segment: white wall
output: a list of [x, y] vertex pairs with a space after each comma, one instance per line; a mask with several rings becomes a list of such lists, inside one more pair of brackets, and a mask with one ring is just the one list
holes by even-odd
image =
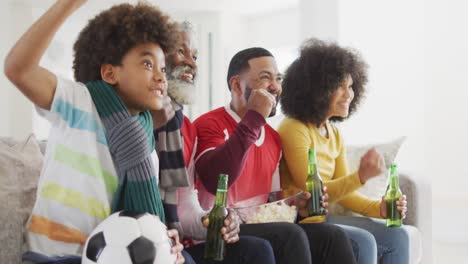
[[31, 6], [27, 1], [17, 1], [13, 3], [7, 2], [1, 2], [0, 19], [0, 32], [1, 36], [0, 49], [0, 68], [1, 72], [0, 77], [0, 136], [11, 136], [17, 138], [23, 138], [32, 131], [32, 105], [7, 79], [4, 74], [4, 61], [7, 54], [14, 42], [27, 27], [33, 22]]
[[299, 2], [300, 16], [300, 20], [301, 40], [313, 37], [325, 40], [337, 40], [340, 33], [340, 18], [339, 16], [340, 0], [329, 0], [325, 1], [321, 0], [302, 0]]
[[8, 98], [10, 91], [12, 88], [10, 84], [3, 73], [4, 71], [4, 60], [9, 48], [8, 42], [9, 36], [9, 31], [7, 27], [5, 22], [8, 11], [7, 3], [1, 2], [0, 5], [0, 32], [2, 41], [0, 43], [0, 107], [0, 136], [5, 136], [10, 135], [10, 106]]
[[[52, 2], [49, 1], [49, 5], [26, 0], [7, 0], [2, 2], [0, 22], [1, 31], [0, 56], [1, 67], [0, 84], [0, 136], [9, 136], [17, 138], [25, 138], [30, 132], [34, 131], [39, 138], [46, 138], [48, 134], [48, 124], [45, 120], [38, 118], [32, 104], [8, 81], [3, 73], [3, 67], [5, 58], [8, 52], [14, 44], [20, 37], [46, 10]], [[81, 28], [83, 28], [88, 19], [100, 11], [93, 5], [92, 7], [82, 8], [75, 13], [60, 29], [55, 36], [41, 61], [41, 65], [60, 76], [72, 79], [72, 46]]]
[[427, 66], [426, 82], [429, 92], [426, 98], [426, 129], [427, 133], [426, 142], [427, 147], [426, 164], [426, 171], [432, 175], [434, 183], [433, 194], [434, 244], [435, 250], [434, 258], [436, 263], [465, 263], [468, 258], [468, 230], [464, 227], [468, 221], [468, 168], [466, 163], [468, 144], [468, 120], [467, 115], [468, 85], [468, 39], [465, 33], [468, 19], [465, 14], [468, 7], [465, 1], [451, 1], [445, 2], [429, 1], [426, 6], [427, 23], [426, 28], [426, 45], [425, 55], [428, 67]]
[[[300, 28], [298, 24], [300, 20], [300, 13], [296, 5], [292, 7], [262, 14], [251, 15], [242, 17], [245, 22], [245, 26], [243, 36], [245, 39], [246, 44], [245, 48], [257, 46], [269, 49], [275, 49], [283, 47], [297, 46], [300, 40]], [[238, 47], [239, 51], [242, 47]]]
[[[428, 147], [427, 164], [428, 171], [432, 171], [434, 175], [434, 180], [439, 188], [434, 188], [434, 198], [454, 199], [455, 203], [462, 202], [467, 210], [468, 194], [466, 190], [468, 183], [468, 168], [465, 163], [468, 146], [468, 120], [467, 116], [468, 84], [468, 76], [467, 72], [468, 66], [468, 37], [463, 33], [468, 22], [468, 18], [464, 14], [468, 7], [463, 1], [451, 1], [443, 4], [432, 1], [427, 6], [427, 16], [435, 18], [428, 21], [426, 29], [426, 60], [428, 65], [426, 79], [429, 92], [427, 97], [426, 116]], [[456, 182], [441, 179], [445, 177], [456, 180]]]

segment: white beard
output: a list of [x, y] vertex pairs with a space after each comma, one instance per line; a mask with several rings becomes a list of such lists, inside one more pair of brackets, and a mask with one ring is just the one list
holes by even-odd
[[180, 81], [180, 76], [185, 72], [186, 68], [184, 66], [180, 66], [172, 70], [168, 79], [168, 93], [171, 98], [180, 104], [188, 105], [193, 104], [195, 100], [195, 96], [197, 89], [195, 83], [191, 83], [181, 80]]
[[180, 104], [189, 105], [194, 103], [195, 99], [196, 87], [195, 85], [178, 79], [173, 79], [175, 80], [168, 80], [168, 93], [170, 97], [178, 103]]

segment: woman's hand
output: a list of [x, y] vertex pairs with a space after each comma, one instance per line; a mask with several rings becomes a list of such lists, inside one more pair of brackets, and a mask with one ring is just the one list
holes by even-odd
[[323, 194], [321, 198], [322, 198], [321, 201], [321, 205], [324, 211], [324, 215], [327, 215], [328, 213], [328, 209], [327, 209], [329, 204], [327, 203], [329, 202], [325, 202], [329, 199], [329, 196], [327, 192], [327, 187], [325, 186], [323, 186], [322, 189]]
[[361, 159], [360, 162], [360, 166], [358, 172], [360, 180], [362, 184], [365, 184], [369, 179], [379, 175], [380, 174], [385, 170], [385, 162], [382, 156], [377, 152], [375, 148], [371, 148]]
[[[406, 218], [407, 206], [407, 199], [406, 195], [402, 195], [396, 203], [397, 205], [397, 210], [401, 212], [400, 213], [403, 220], [404, 219]], [[382, 217], [383, 218], [387, 218], [387, 207], [385, 199], [385, 197], [382, 197], [382, 200], [380, 209], [380, 213]]]
[[175, 229], [171, 229], [167, 231], [167, 235], [172, 239], [175, 244], [171, 249], [171, 253], [173, 254], [177, 254], [176, 264], [183, 264], [185, 261], [184, 257], [182, 256], [183, 246], [180, 242], [179, 237], [178, 231]]

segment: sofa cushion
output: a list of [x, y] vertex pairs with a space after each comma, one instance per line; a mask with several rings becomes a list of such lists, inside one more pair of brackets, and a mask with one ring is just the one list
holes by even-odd
[[0, 241], [4, 242], [0, 249], [0, 258], [3, 263], [20, 263], [22, 251], [26, 248], [23, 237], [24, 227], [32, 210], [36, 196], [37, 185], [42, 166], [43, 158], [35, 137], [32, 133], [27, 139], [20, 141], [14, 140], [10, 138], [0, 138], [0, 228], [1, 226]]
[[404, 225], [403, 227], [407, 232], [410, 241], [409, 246], [410, 250], [409, 251], [410, 263], [413, 264], [417, 264], [421, 262], [423, 253], [422, 246], [422, 237], [421, 233], [419, 229], [413, 226], [409, 225]]
[[390, 166], [394, 161], [399, 150], [402, 144], [406, 138], [402, 137], [387, 143], [379, 144], [375, 145], [359, 146], [348, 146], [347, 151], [347, 155], [349, 170], [352, 172], [358, 171], [359, 167], [361, 158], [370, 148], [375, 147], [377, 152], [382, 155], [386, 166], [386, 170], [378, 176], [368, 180], [365, 185], [358, 191], [372, 199], [381, 199], [382, 195], [385, 193], [387, 185], [387, 178], [388, 170]]

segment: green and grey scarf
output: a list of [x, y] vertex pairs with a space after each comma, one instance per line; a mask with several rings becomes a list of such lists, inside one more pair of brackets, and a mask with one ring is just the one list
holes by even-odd
[[90, 93], [106, 131], [106, 137], [111, 155], [117, 170], [119, 183], [112, 207], [112, 212], [124, 210], [140, 213], [147, 212], [159, 216], [161, 221], [165, 222], [164, 210], [159, 191], [153, 163], [151, 159], [151, 154], [155, 147], [155, 142], [153, 134], [153, 124], [151, 115], [149, 111], [144, 111], [132, 117], [123, 102], [115, 92], [112, 86], [101, 80], [87, 83], [86, 86]]

